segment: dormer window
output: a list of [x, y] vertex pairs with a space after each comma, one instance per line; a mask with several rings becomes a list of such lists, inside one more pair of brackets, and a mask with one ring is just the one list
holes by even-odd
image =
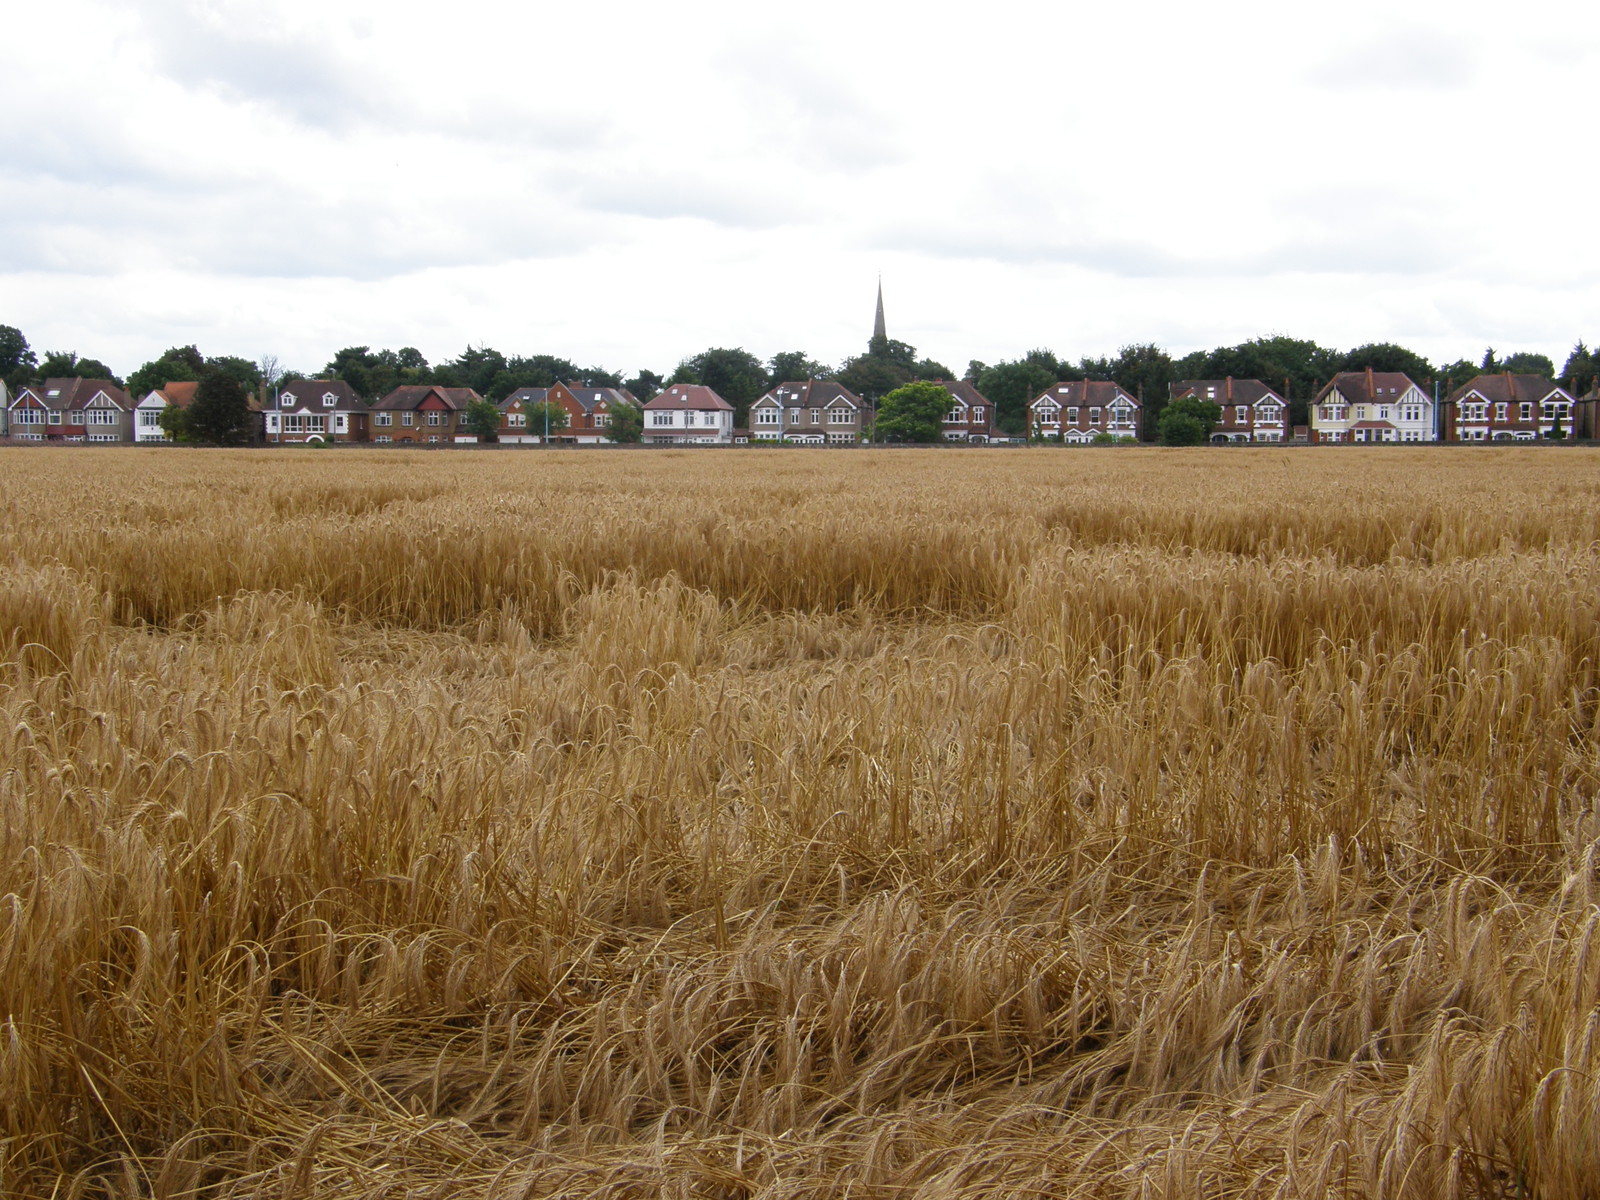
[[337, 398], [335, 394], [329, 392], [322, 395], [322, 402], [324, 407], [333, 407], [336, 403]]

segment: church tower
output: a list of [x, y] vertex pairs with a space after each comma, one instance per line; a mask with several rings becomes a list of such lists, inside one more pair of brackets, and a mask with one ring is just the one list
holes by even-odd
[[874, 343], [887, 341], [886, 327], [881, 280], [881, 276], [879, 277], [876, 313], [873, 335], [872, 339]]

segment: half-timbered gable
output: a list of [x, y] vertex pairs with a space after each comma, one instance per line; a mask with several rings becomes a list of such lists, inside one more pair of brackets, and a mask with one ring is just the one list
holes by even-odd
[[1287, 440], [1287, 403], [1285, 397], [1258, 379], [1226, 379], [1186, 380], [1169, 385], [1169, 400], [1194, 399], [1218, 405], [1221, 415], [1210, 439], [1216, 443], [1281, 442]]
[[859, 443], [868, 424], [869, 410], [862, 399], [843, 385], [832, 381], [808, 380], [779, 383], [751, 406], [750, 419], [753, 436], [758, 440], [820, 445], [846, 445]]
[[1399, 372], [1377, 372], [1370, 369], [1340, 373], [1320, 390], [1311, 407], [1312, 440], [1319, 442], [1346, 443], [1429, 442], [1437, 440], [1434, 401], [1409, 377]]
[[1550, 437], [1559, 426], [1563, 436], [1573, 436], [1577, 402], [1570, 393], [1550, 379], [1530, 374], [1501, 373], [1480, 375], [1451, 393], [1446, 405], [1445, 438], [1456, 441], [1524, 441]]
[[1077, 380], [1054, 383], [1031, 402], [1028, 409], [1029, 436], [1083, 445], [1103, 435], [1130, 441], [1137, 437], [1140, 405], [1138, 400], [1114, 382], [1106, 381]]

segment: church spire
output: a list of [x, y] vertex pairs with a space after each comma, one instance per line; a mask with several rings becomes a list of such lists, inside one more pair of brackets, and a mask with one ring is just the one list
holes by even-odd
[[884, 311], [881, 274], [878, 283], [877, 305], [873, 337], [873, 341], [887, 341], [886, 325]]

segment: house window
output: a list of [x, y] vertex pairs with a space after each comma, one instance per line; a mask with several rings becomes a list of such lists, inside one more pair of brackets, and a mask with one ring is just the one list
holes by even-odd
[[295, 397], [289, 393], [284, 393], [280, 395], [279, 402], [281, 408], [291, 408], [295, 403]]
[[392, 426], [393, 418], [392, 413], [382, 412], [374, 415], [374, 425], [380, 427], [387, 427]]
[[325, 418], [319, 414], [284, 414], [282, 418], [282, 432], [289, 435], [321, 434], [325, 432]]
[[429, 412], [427, 415], [427, 424], [430, 426], [440, 426], [442, 419], [442, 414], [438, 412]]
[[91, 443], [118, 443], [121, 439], [117, 434], [89, 434], [87, 440]]
[[847, 425], [852, 423], [853, 415], [851, 410], [842, 407], [829, 409], [829, 424]]
[[68, 414], [68, 423], [72, 425], [85, 425], [85, 415], [83, 410], [74, 410]]
[[790, 408], [788, 411], [788, 422], [791, 424], [798, 424], [800, 419], [800, 410], [797, 408]]
[[603, 411], [593, 414], [593, 423], [595, 427], [600, 428], [607, 427], [610, 423], [609, 419], [610, 413]]
[[820, 424], [820, 410], [817, 408], [811, 408], [809, 411], [809, 421], [812, 425]]
[[1519, 417], [1521, 421], [1526, 422], [1532, 420], [1532, 404], [1529, 402], [1522, 402], [1519, 407]]
[[985, 410], [984, 406], [974, 406], [972, 410], [973, 415], [972, 419], [974, 423], [982, 423], [985, 418]]
[[45, 424], [45, 411], [37, 408], [22, 408], [14, 411], [13, 418], [16, 424]]
[[508, 425], [512, 427], [524, 427], [526, 424], [526, 414], [518, 412], [507, 415]]
[[1495, 420], [1503, 422], [1507, 420], [1508, 416], [1508, 404], [1504, 402], [1500, 402], [1495, 404]]
[[959, 406], [946, 415], [944, 419], [945, 423], [949, 424], [960, 423], [964, 420], [964, 410]]
[[140, 428], [149, 429], [159, 427], [159, 412], [152, 410], [140, 410], [137, 414], [137, 423]]
[[414, 414], [410, 412], [401, 413], [401, 424], [408, 427], [413, 425], [414, 421]]
[[655, 426], [666, 426], [672, 424], [672, 412], [655, 411], [651, 413], [651, 424]]
[[1089, 408], [1089, 423], [1093, 425], [1101, 424], [1102, 419], [1102, 409], [1096, 405]]
[[431, 444], [440, 442], [439, 436], [436, 434], [431, 434], [427, 436], [427, 442]]
[[391, 436], [386, 434], [380, 434], [375, 437], [375, 442], [379, 444], [387, 444], [392, 442]]
[[325, 393], [322, 397], [322, 403], [324, 407], [333, 407], [336, 403], [337, 398], [334, 393]]
[[1235, 408], [1235, 421], [1238, 425], [1248, 423], [1249, 415], [1248, 405], [1237, 405]]
[[49, 411], [49, 424], [58, 426], [62, 424], [62, 411], [53, 409]]
[[92, 425], [116, 425], [120, 423], [120, 413], [116, 410], [96, 409], [80, 414], [73, 415], [85, 417], [85, 423]]
[[756, 410], [756, 423], [766, 425], [778, 424], [780, 417], [779, 410], [771, 407], [767, 407]]
[[1069, 406], [1066, 410], [1066, 420], [1068, 424], [1076, 425], [1079, 421], [1079, 408], [1075, 406]]

